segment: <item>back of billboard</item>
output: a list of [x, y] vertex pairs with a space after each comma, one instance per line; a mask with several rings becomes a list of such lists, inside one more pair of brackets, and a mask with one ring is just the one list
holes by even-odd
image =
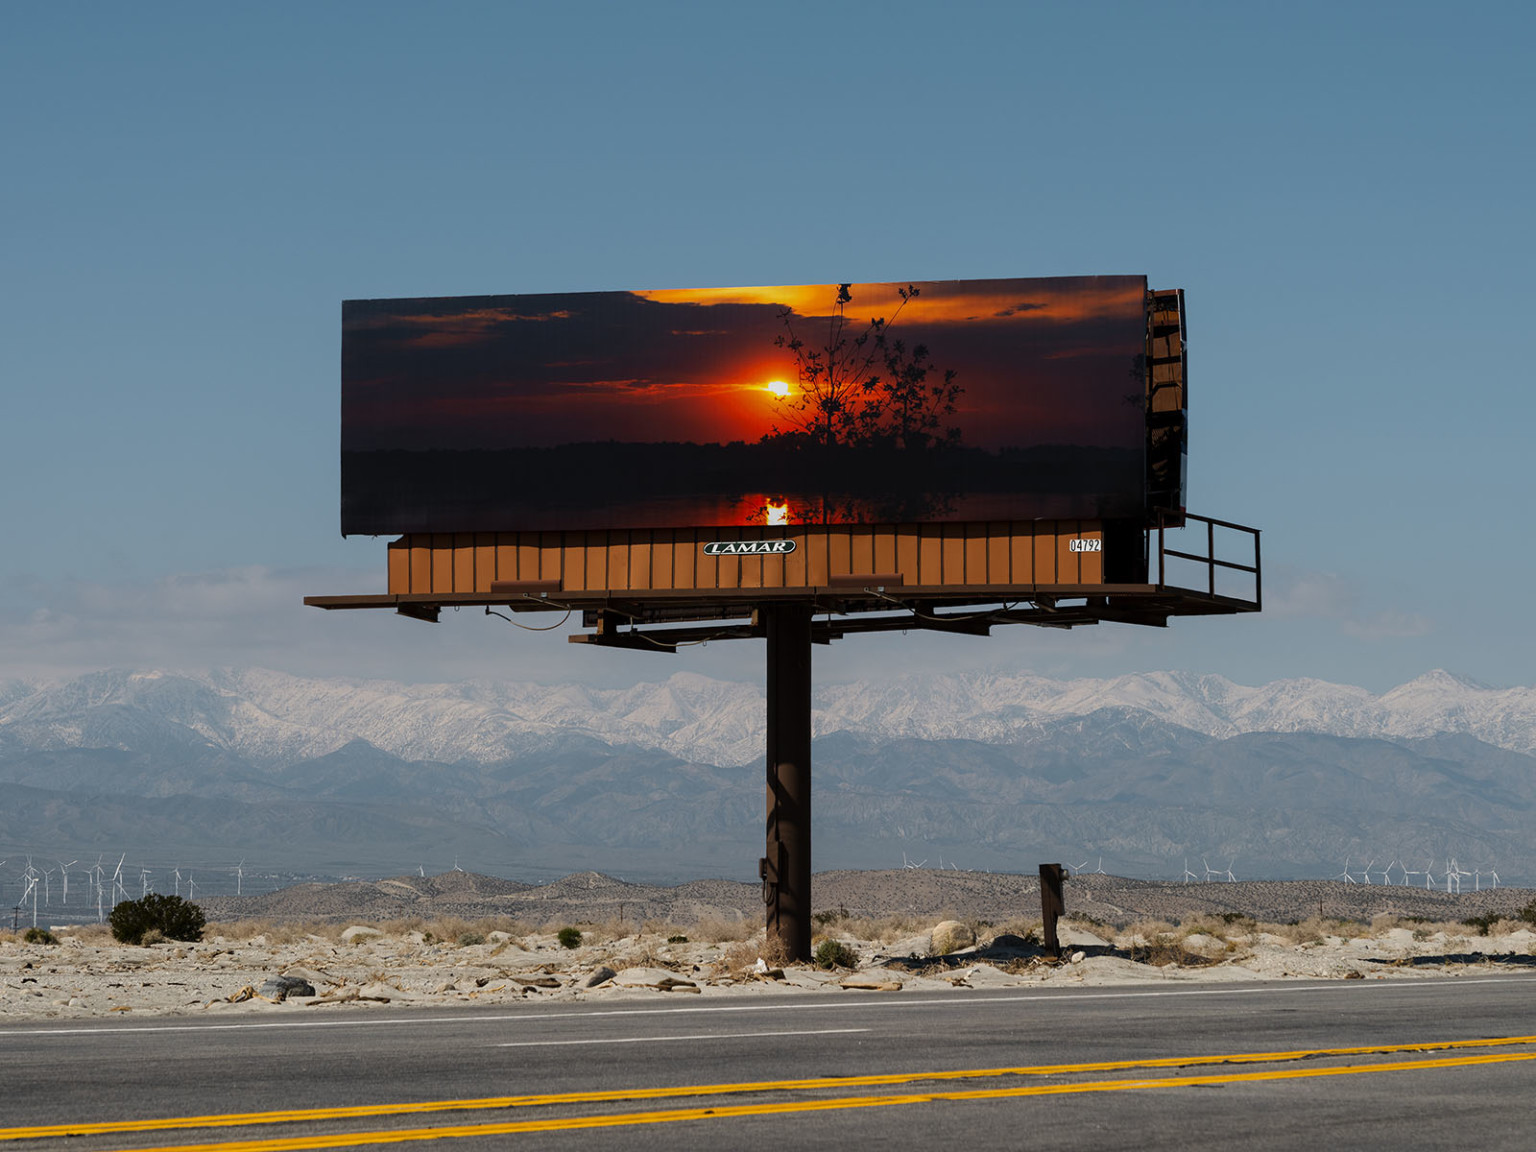
[[[1149, 507], [1149, 322], [1151, 301], [1144, 276], [1111, 276], [349, 301], [342, 308], [342, 533], [361, 534], [1081, 519], [1145, 521]], [[1154, 502], [1182, 501], [1182, 479], [1169, 492], [1152, 469]]]

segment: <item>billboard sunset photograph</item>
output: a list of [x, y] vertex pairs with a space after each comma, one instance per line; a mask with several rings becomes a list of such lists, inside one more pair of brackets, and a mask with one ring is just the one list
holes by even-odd
[[882, 523], [1136, 516], [1144, 507], [1146, 282], [1143, 276], [818, 285], [349, 301], [343, 310], [342, 525], [343, 533]]

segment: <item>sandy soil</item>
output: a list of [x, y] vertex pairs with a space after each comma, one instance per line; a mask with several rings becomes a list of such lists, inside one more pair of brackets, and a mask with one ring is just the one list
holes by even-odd
[[[789, 987], [837, 996], [943, 992], [972, 988], [1320, 978], [1405, 980], [1536, 970], [1536, 935], [1529, 925], [1504, 920], [1484, 936], [1473, 926], [1405, 922], [1384, 915], [1373, 925], [1314, 920], [1297, 925], [1260, 925], [1250, 920], [1194, 919], [1180, 926], [1146, 921], [1119, 930], [1082, 921], [1063, 923], [1063, 958], [1048, 957], [1026, 935], [1031, 925], [957, 924], [946, 930], [961, 936], [980, 927], [980, 943], [933, 956], [934, 931], [913, 930], [910, 917], [829, 921], [817, 937], [844, 943], [857, 960], [853, 969], [774, 965], [760, 959], [763, 938], [669, 941], [687, 930], [674, 927], [617, 935], [590, 927], [581, 946], [566, 949], [551, 933], [481, 932], [459, 921], [421, 927], [294, 925], [211, 925], [204, 941], [132, 947], [115, 943], [101, 926], [58, 931], [58, 944], [24, 943], [16, 934], [0, 934], [0, 1021], [136, 1016], [357, 1012], [387, 1004], [433, 1007], [451, 1004], [753, 996]], [[282, 975], [311, 986], [285, 995], [272, 981]]]

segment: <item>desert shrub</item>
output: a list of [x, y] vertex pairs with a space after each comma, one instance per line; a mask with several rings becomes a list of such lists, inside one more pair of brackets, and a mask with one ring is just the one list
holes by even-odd
[[689, 943], [689, 937], [684, 934], [673, 933], [667, 937], [667, 943], [672, 944], [685, 943]]
[[123, 943], [143, 945], [151, 932], [158, 932], [161, 940], [201, 941], [206, 921], [201, 908], [177, 896], [150, 893], [138, 899], [120, 902], [112, 910], [109, 921], [114, 938]]
[[840, 906], [836, 909], [813, 912], [812, 919], [818, 926], [825, 927], [830, 924], [849, 919], [850, 914], [846, 907]]
[[1525, 923], [1536, 924], [1536, 899], [1533, 899], [1524, 906], [1517, 914], [1519, 919]]
[[25, 943], [33, 944], [54, 945], [59, 943], [57, 936], [49, 929], [34, 926], [28, 928], [23, 934], [22, 938]]
[[487, 941], [485, 935], [479, 932], [471, 930], [460, 933], [457, 938], [456, 942], [459, 947], [464, 947], [484, 944]]
[[857, 968], [858, 958], [853, 949], [839, 941], [831, 939], [825, 939], [815, 949], [813, 957], [816, 966], [824, 969], [843, 968]]
[[579, 929], [568, 926], [560, 929], [556, 935], [560, 946], [567, 949], [574, 949], [580, 946], [582, 942], [582, 934]]

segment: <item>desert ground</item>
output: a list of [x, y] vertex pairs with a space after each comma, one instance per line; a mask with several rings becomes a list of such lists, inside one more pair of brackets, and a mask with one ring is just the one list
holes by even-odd
[[669, 887], [633, 884], [590, 872], [542, 886], [468, 873], [296, 886], [259, 896], [206, 901], [203, 940], [123, 945], [101, 924], [55, 925], [51, 941], [28, 942], [23, 930], [0, 932], [0, 1021], [142, 1016], [365, 1011], [377, 1005], [521, 1004], [526, 1002], [756, 996], [778, 989], [814, 990], [837, 996], [922, 992], [962, 994], [968, 988], [1314, 979], [1439, 980], [1475, 973], [1536, 971], [1536, 891], [1506, 888], [1452, 894], [1416, 887], [1323, 881], [1172, 883], [1083, 874], [1069, 881], [1059, 958], [1041, 948], [1038, 880], [1022, 875], [905, 869], [818, 874], [813, 890], [818, 964], [784, 964], [764, 934], [758, 886], [716, 879]]

